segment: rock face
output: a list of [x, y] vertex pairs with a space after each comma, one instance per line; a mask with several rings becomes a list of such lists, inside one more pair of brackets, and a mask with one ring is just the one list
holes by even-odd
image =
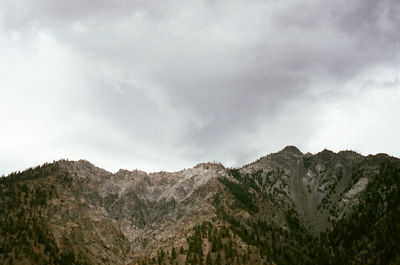
[[400, 249], [400, 195], [400, 160], [383, 154], [365, 157], [351, 151], [334, 153], [326, 149], [317, 154], [304, 154], [294, 146], [288, 146], [281, 151], [261, 158], [252, 163], [237, 169], [229, 169], [218, 163], [201, 163], [192, 168], [170, 173], [166, 172], [148, 173], [141, 171], [121, 170], [113, 174], [97, 167], [86, 161], [59, 161], [0, 178], [0, 263], [31, 264], [273, 264], [398, 264]]

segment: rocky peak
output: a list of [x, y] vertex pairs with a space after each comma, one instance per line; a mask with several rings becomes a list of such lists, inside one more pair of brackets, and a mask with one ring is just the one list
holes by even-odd
[[329, 159], [337, 153], [334, 153], [333, 151], [326, 149], [325, 149], [320, 152], [316, 154], [316, 156], [325, 160]]
[[338, 152], [338, 155], [349, 157], [360, 158], [362, 157], [362, 155], [354, 151], [350, 150], [346, 150]]
[[301, 151], [295, 146], [287, 146], [279, 152], [277, 153], [288, 153], [296, 155], [303, 155]]

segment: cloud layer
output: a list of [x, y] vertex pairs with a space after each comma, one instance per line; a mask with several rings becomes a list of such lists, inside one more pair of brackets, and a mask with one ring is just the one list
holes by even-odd
[[0, 3], [0, 119], [2, 125], [0, 144], [0, 175], [58, 158], [87, 159], [108, 169], [176, 170], [203, 161], [218, 160], [229, 166], [238, 166], [290, 144], [296, 145], [303, 151], [317, 152], [325, 148], [336, 150], [353, 149], [364, 154], [382, 152], [400, 156], [400, 143], [396, 138], [400, 128], [397, 116], [400, 111], [399, 51], [400, 37], [400, 4], [397, 0], [367, 1], [238, 1], [145, 1], [107, 0], [95, 1], [5, 0]]

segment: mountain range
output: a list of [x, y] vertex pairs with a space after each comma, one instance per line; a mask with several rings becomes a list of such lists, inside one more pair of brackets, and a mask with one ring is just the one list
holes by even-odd
[[192, 168], [174, 172], [163, 172], [148, 173], [138, 170], [120, 170], [114, 174], [83, 160], [75, 161], [61, 160], [13, 173], [0, 179], [0, 264], [164, 264], [168, 265], [198, 264], [215, 265], [234, 264], [400, 264], [400, 159], [384, 154], [364, 156], [352, 151], [333, 152], [326, 149], [316, 154], [304, 153], [294, 146], [288, 146], [279, 152], [262, 157], [254, 162], [238, 168], [227, 168], [220, 163], [201, 163]]

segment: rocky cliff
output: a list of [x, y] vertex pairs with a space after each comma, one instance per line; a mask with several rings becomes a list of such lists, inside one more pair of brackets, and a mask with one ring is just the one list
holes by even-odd
[[147, 173], [142, 171], [121, 170], [113, 174], [97, 167], [86, 161], [59, 161], [16, 173], [0, 179], [0, 262], [4, 264], [400, 264], [400, 203], [400, 160], [383, 154], [365, 157], [352, 151], [345, 151], [337, 153], [325, 150], [317, 154], [304, 154], [294, 146], [289, 146], [277, 153], [268, 155], [240, 168], [226, 168], [220, 163], [202, 163], [192, 168], [170, 173], [166, 172]]

